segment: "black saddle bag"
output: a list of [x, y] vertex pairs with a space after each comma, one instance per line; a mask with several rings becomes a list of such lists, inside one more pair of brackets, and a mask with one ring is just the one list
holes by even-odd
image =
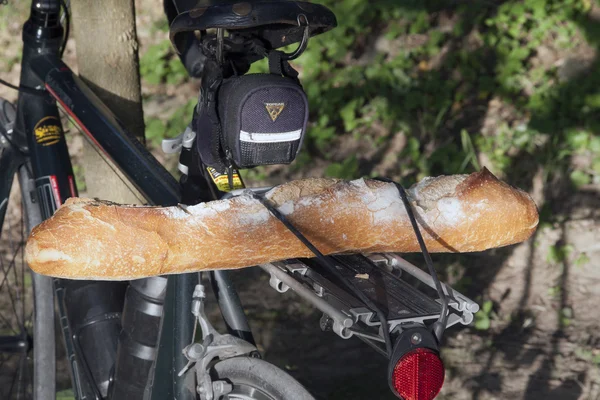
[[295, 159], [301, 147], [305, 135], [309, 111], [307, 97], [297, 77], [297, 73], [287, 62], [282, 60], [281, 53], [274, 51], [269, 58], [270, 73], [241, 75], [222, 79], [217, 75], [204, 82], [198, 109], [196, 126], [198, 151], [204, 164], [224, 173], [234, 168], [249, 168], [262, 165], [289, 164]]

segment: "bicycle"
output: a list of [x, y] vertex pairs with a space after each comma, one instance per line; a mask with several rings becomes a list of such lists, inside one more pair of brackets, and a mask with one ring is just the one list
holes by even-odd
[[[56, 303], [76, 398], [213, 399], [312, 399], [311, 395], [292, 376], [261, 359], [239, 298], [232, 285], [228, 270], [208, 273], [229, 333], [221, 334], [214, 329], [204, 313], [206, 293], [200, 274], [185, 274], [132, 281], [128, 286], [104, 282], [55, 280], [33, 273], [31, 286], [21, 254], [28, 230], [51, 216], [66, 198], [78, 196], [57, 103], [94, 145], [152, 205], [192, 204], [240, 194], [244, 185], [232, 164], [224, 166], [226, 173], [216, 174], [201, 161], [193, 124], [178, 138], [163, 141], [164, 151], [180, 153], [181, 178], [179, 182], [113, 117], [111, 113], [59, 57], [65, 38], [59, 15], [65, 3], [59, 0], [32, 1], [31, 15], [24, 27], [24, 46], [18, 107], [0, 100], [0, 239], [9, 244], [10, 254], [2, 254], [2, 288], [6, 288], [14, 316], [1, 315], [0, 352], [19, 355], [18, 365], [0, 361], [0, 366], [15, 367], [16, 374], [11, 383], [0, 385], [4, 397], [51, 399], [56, 391], [54, 316]], [[386, 254], [324, 257], [314, 248], [316, 258], [260, 265], [270, 276], [270, 285], [281, 294], [290, 289], [324, 313], [320, 326], [345, 339], [357, 336], [389, 360], [389, 379], [392, 392], [407, 399], [430, 399], [437, 395], [443, 382], [444, 369], [439, 356], [439, 345], [444, 329], [458, 323], [470, 324], [479, 305], [438, 280], [430, 261], [428, 274], [395, 254]], [[293, 1], [271, 2], [262, 0], [253, 3], [209, 2], [203, 7], [182, 12], [172, 18], [170, 32], [174, 45], [182, 51], [181, 57], [191, 74], [200, 74], [209, 84], [213, 73], [228, 62], [233, 74], [244, 74], [251, 63], [286, 44], [300, 43], [293, 54], [279, 53], [285, 61], [300, 56], [313, 35], [323, 33], [337, 25], [333, 12], [320, 5]], [[387, 303], [377, 305], [367, 293], [375, 289], [387, 293]], [[14, 176], [19, 178], [22, 206], [11, 200]], [[357, 276], [367, 273], [379, 276], [377, 282], [357, 281]], [[205, 33], [199, 44], [193, 36], [194, 30]], [[201, 342], [196, 342], [196, 326], [200, 326]], [[225, 31], [237, 33], [225, 38]], [[266, 189], [254, 189], [257, 196]], [[204, 62], [212, 56], [214, 64]]]

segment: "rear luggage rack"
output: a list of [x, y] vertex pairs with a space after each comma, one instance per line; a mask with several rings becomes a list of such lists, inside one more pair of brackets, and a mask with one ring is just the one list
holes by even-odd
[[244, 190], [230, 193], [227, 197], [247, 194], [258, 200], [317, 257], [309, 259], [296, 259], [264, 264], [259, 266], [271, 275], [270, 285], [282, 293], [291, 289], [324, 313], [321, 323], [322, 330], [330, 329], [346, 340], [355, 335], [389, 358], [393, 356], [392, 337], [405, 329], [427, 326], [435, 338], [437, 343], [441, 342], [445, 329], [458, 323], [469, 325], [473, 320], [473, 314], [479, 310], [479, 305], [440, 281], [420, 230], [406, 191], [402, 185], [387, 178], [376, 178], [381, 181], [394, 184], [404, 205], [429, 272], [424, 272], [395, 253], [385, 253], [369, 255], [340, 255], [324, 256], [265, 196], [266, 188]]
[[[328, 256], [343, 277], [351, 281], [386, 315], [390, 334], [401, 330], [403, 324], [418, 324], [428, 325], [438, 320], [442, 309], [441, 301], [437, 295], [434, 279], [427, 273], [394, 253], [383, 253], [368, 255], [348, 255]], [[271, 275], [270, 284], [278, 292], [283, 293], [291, 289], [324, 313], [321, 323], [322, 330], [330, 329], [344, 339], [356, 336], [371, 342], [384, 342], [377, 314], [355, 296], [343, 288], [327, 270], [322, 267], [316, 259], [294, 259], [260, 265], [260, 267]], [[458, 324], [469, 325], [473, 320], [473, 316], [479, 309], [479, 304], [443, 283], [443, 288], [448, 300], [449, 312], [445, 328]]]

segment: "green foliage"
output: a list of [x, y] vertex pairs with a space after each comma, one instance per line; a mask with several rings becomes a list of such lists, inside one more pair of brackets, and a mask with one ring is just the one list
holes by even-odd
[[561, 296], [562, 292], [562, 288], [561, 287], [557, 285], [558, 286], [554, 286], [548, 289], [548, 295], [553, 298], [557, 298]]
[[567, 260], [571, 253], [573, 252], [574, 248], [571, 244], [561, 245], [563, 246], [556, 245], [550, 246], [548, 252], [547, 257], [547, 261], [552, 264], [558, 264], [563, 262]]
[[577, 347], [574, 352], [576, 357], [580, 359], [591, 363], [597, 366], [600, 366], [600, 353], [597, 349], [593, 349]]
[[[543, 169], [545, 180], [561, 175], [577, 189], [587, 184], [600, 182], [600, 138], [596, 134], [600, 129], [600, 62], [592, 61], [582, 67], [570, 58], [576, 47], [600, 45], [600, 28], [587, 14], [591, 7], [590, 0], [510, 0], [499, 3], [489, 2], [451, 3], [437, 0], [407, 1], [320, 0], [337, 14], [339, 27], [311, 39], [307, 51], [293, 63], [298, 69], [311, 106], [310, 123], [302, 160], [291, 167], [296, 170], [309, 164], [312, 158], [345, 161], [331, 163], [325, 172], [329, 176], [353, 178], [360, 174], [370, 175], [369, 167], [378, 165], [365, 158], [387, 147], [400, 131], [407, 141], [397, 152], [395, 166], [389, 173], [410, 182], [427, 175], [467, 173], [485, 166], [517, 183], [529, 182], [538, 166]], [[142, 57], [142, 73], [146, 83], [183, 82], [185, 74], [168, 42], [164, 41], [150, 48]], [[336, 141], [359, 140], [370, 144], [374, 151], [363, 154], [346, 154]], [[148, 121], [154, 136], [163, 135], [166, 130], [156, 121]], [[252, 65], [251, 73], [267, 72], [267, 63], [263, 60]], [[574, 156], [591, 160], [587, 163], [573, 162]], [[482, 133], [482, 124], [488, 117], [491, 121]]]
[[575, 266], [579, 268], [580, 268], [590, 263], [591, 260], [590, 260], [589, 256], [585, 253], [581, 253], [577, 258], [574, 263]]
[[262, 181], [266, 179], [267, 175], [265, 171], [265, 167], [261, 166], [250, 169], [242, 170], [240, 172], [242, 178], [244, 182], [249, 181], [247, 182], [258, 181]]
[[170, 41], [165, 40], [157, 44], [150, 46], [140, 59], [140, 72], [142, 79], [149, 84], [156, 85], [164, 82], [175, 85], [184, 82], [188, 76], [184, 66], [176, 55], [171, 46]]
[[77, 189], [80, 192], [85, 192], [87, 188], [87, 185], [85, 179], [85, 172], [83, 168], [79, 165], [77, 164], [73, 164], [73, 171], [76, 183]]
[[344, 179], [351, 179], [356, 177], [358, 170], [358, 161], [356, 156], [352, 156], [338, 163], [332, 163], [328, 165], [325, 171], [325, 176], [330, 177]]
[[567, 327], [571, 325], [573, 317], [573, 310], [569, 307], [565, 307], [560, 310], [559, 317], [559, 322], [561, 327]]
[[[498, 172], [513, 173], [515, 157], [529, 157], [546, 169], [546, 176], [569, 168], [569, 159], [577, 152], [588, 152], [594, 159], [593, 167], [586, 170], [571, 169], [568, 174], [577, 187], [600, 178], [600, 150], [590, 147], [595, 126], [600, 126], [596, 111], [600, 106], [600, 77], [572, 85], [559, 80], [557, 64], [544, 60], [544, 53], [564, 51], [580, 43], [579, 37], [590, 3], [584, 0], [539, 0], [507, 1], [496, 7], [490, 3], [479, 2], [456, 6], [437, 1], [409, 2], [345, 0], [341, 1], [323, 0], [340, 17], [337, 29], [312, 39], [307, 52], [296, 62], [302, 72], [302, 80], [309, 97], [312, 123], [308, 138], [315, 151], [312, 156], [328, 158], [336, 152], [332, 140], [340, 135], [371, 136], [375, 126], [390, 133], [372, 142], [374, 147], [385, 146], [393, 132], [404, 131], [409, 139], [402, 153], [398, 154], [403, 175], [412, 174], [418, 177], [429, 174], [466, 172], [481, 168], [478, 155], [484, 153], [493, 165], [486, 165]], [[514, 119], [528, 122], [515, 124], [510, 121], [500, 121], [491, 134], [481, 135], [468, 116], [494, 97], [514, 108]], [[440, 29], [438, 16], [443, 12], [455, 16], [452, 29]], [[417, 44], [406, 45], [410, 39], [417, 40]], [[444, 54], [443, 62], [434, 60]]]
[[461, 171], [464, 171], [469, 163], [472, 164], [476, 171], [481, 169], [479, 163], [477, 159], [477, 154], [470, 135], [464, 128], [461, 132], [461, 136], [462, 148], [466, 156], [460, 168]]
[[475, 329], [484, 331], [489, 329], [491, 326], [492, 315], [493, 309], [493, 301], [489, 300], [484, 301], [480, 310], [476, 313], [474, 318], [475, 322], [474, 325]]
[[578, 188], [579, 188], [588, 184], [591, 182], [591, 176], [588, 174], [582, 171], [578, 170], [574, 170], [570, 175], [571, 182]]
[[198, 100], [189, 100], [185, 106], [177, 109], [166, 119], [154, 117], [147, 118], [145, 122], [146, 126], [146, 140], [157, 148], [164, 137], [165, 138], [174, 137], [184, 132], [193, 114], [197, 101]]
[[66, 389], [68, 390], [59, 391], [61, 392], [56, 393], [56, 400], [74, 400], [74, 394], [72, 390], [70, 389]]

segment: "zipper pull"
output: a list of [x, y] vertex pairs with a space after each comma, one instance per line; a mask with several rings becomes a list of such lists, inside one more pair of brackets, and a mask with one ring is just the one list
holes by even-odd
[[227, 168], [228, 182], [230, 190], [231, 192], [234, 188], [233, 179], [233, 168], [234, 167], [230, 166]]
[[230, 150], [228, 148], [226, 151], [226, 156], [228, 163], [227, 169], [228, 183], [230, 191], [234, 190], [233, 173], [233, 164]]

